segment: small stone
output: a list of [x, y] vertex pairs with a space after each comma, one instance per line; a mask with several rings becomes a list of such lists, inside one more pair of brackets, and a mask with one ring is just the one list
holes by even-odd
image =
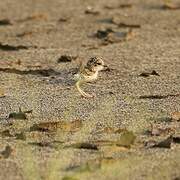
[[72, 62], [72, 61], [77, 59], [77, 56], [66, 55], [62, 55], [57, 61], [59, 63], [61, 63]]
[[180, 112], [174, 112], [171, 114], [172, 120], [179, 121], [180, 121]]
[[90, 6], [89, 5], [85, 11], [85, 14], [89, 14], [96, 15], [100, 14], [100, 12], [92, 7]]

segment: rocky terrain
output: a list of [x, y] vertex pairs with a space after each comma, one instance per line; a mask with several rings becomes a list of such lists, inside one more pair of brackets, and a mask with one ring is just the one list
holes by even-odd
[[[50, 180], [60, 179], [64, 180], [95, 179], [155, 180], [180, 180], [180, 175], [180, 55], [180, 2], [175, 0], [169, 1], [145, 0], [103, 0], [99, 1], [91, 0], [49, 0], [6, 0], [0, 2], [0, 179], [16, 180], [27, 179], [45, 179]], [[89, 58], [94, 56], [102, 57], [108, 67], [101, 72], [97, 82], [84, 85], [83, 89], [87, 92], [96, 94], [96, 98], [82, 98], [74, 86], [73, 75], [80, 62], [86, 63]]]

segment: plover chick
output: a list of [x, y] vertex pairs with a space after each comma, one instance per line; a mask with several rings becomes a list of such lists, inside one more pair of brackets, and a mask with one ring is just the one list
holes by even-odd
[[83, 91], [80, 87], [80, 85], [82, 85], [84, 83], [88, 82], [92, 82], [96, 80], [98, 76], [98, 72], [102, 70], [103, 70], [104, 66], [105, 67], [104, 63], [102, 59], [98, 57], [94, 57], [90, 58], [86, 65], [83, 68], [82, 64], [79, 69], [79, 72], [76, 74], [75, 75], [74, 79], [76, 80], [76, 84], [75, 85], [77, 89], [83, 97], [85, 97], [90, 98], [95, 96], [91, 94], [89, 94]]

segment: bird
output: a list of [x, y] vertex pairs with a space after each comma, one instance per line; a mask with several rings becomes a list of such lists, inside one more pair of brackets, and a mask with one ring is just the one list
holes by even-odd
[[95, 56], [90, 58], [85, 66], [84, 67], [82, 63], [81, 62], [78, 73], [74, 75], [74, 80], [76, 81], [75, 85], [80, 94], [84, 97], [89, 98], [95, 97], [95, 94], [89, 94], [83, 91], [80, 87], [80, 85], [85, 84], [83, 83], [91, 82], [95, 81], [98, 77], [98, 75], [99, 71], [103, 70], [106, 66], [102, 58], [98, 57]]

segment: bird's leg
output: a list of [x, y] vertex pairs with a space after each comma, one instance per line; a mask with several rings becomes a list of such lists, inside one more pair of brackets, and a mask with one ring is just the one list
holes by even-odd
[[83, 97], [91, 98], [95, 96], [85, 93], [80, 87], [80, 84], [82, 84], [82, 80], [81, 82], [80, 80], [75, 83], [77, 84], [75, 84], [77, 89]]
[[83, 97], [84, 95], [85, 97], [85, 92], [80, 88], [80, 84], [81, 84], [83, 83], [79, 80], [80, 81], [77, 81], [75, 85], [77, 89]]

